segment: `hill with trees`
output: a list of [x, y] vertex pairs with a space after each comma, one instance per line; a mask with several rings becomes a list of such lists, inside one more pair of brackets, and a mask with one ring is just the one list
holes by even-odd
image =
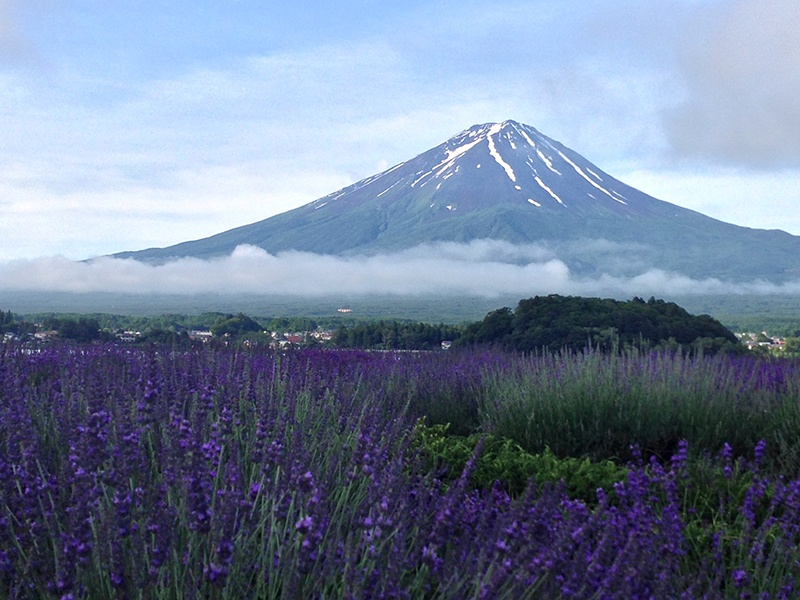
[[527, 351], [542, 349], [556, 351], [566, 348], [580, 350], [589, 345], [605, 350], [632, 345], [650, 348], [683, 348], [711, 352], [738, 350], [740, 345], [734, 334], [708, 315], [693, 316], [676, 304], [651, 298], [646, 302], [640, 298], [624, 301], [605, 299], [549, 295], [521, 300], [515, 310], [506, 307], [491, 312], [482, 320], [468, 326], [456, 345], [498, 344], [508, 349]]

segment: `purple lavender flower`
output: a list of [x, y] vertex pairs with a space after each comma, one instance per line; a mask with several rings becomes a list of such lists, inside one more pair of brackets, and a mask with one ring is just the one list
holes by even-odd
[[755, 471], [759, 470], [762, 465], [763, 460], [766, 448], [766, 441], [762, 439], [757, 444], [755, 448]]
[[732, 476], [732, 448], [726, 441], [720, 454], [723, 465], [723, 474], [726, 479], [730, 479]]
[[734, 570], [732, 574], [734, 586], [737, 588], [747, 588], [750, 584], [750, 580], [745, 570], [741, 568]]
[[203, 573], [214, 586], [222, 587], [228, 574], [228, 568], [224, 566], [219, 566], [214, 563], [210, 563], [204, 566]]
[[301, 535], [305, 535], [309, 533], [312, 529], [314, 523], [313, 521], [313, 517], [310, 516], [306, 516], [297, 521], [295, 528]]
[[689, 477], [687, 469], [688, 459], [688, 442], [685, 440], [681, 440], [678, 446], [678, 450], [671, 458], [672, 468], [675, 473], [678, 474], [681, 479], [688, 479]]

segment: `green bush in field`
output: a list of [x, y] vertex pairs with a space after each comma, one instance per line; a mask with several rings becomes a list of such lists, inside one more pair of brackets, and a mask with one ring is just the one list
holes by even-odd
[[626, 480], [628, 469], [609, 460], [593, 462], [586, 458], [558, 458], [547, 447], [543, 453], [533, 455], [526, 452], [512, 440], [490, 435], [452, 436], [447, 434], [450, 425], [425, 426], [421, 421], [415, 429], [415, 444], [427, 458], [429, 467], [439, 470], [443, 479], [448, 480], [458, 479], [482, 438], [484, 443], [474, 471], [470, 477], [471, 486], [480, 489], [489, 489], [499, 480], [512, 496], [522, 494], [531, 478], [539, 488], [547, 482], [555, 483], [564, 480], [568, 495], [589, 505], [597, 504], [597, 489], [602, 487], [613, 502], [614, 496], [614, 483]]

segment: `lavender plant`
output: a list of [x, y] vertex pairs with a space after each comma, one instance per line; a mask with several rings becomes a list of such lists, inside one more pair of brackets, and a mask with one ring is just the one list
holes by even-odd
[[632, 351], [622, 354], [603, 354], [589, 350], [582, 353], [534, 354], [508, 361], [506, 365], [487, 370], [478, 402], [482, 429], [514, 440], [529, 452], [538, 453], [549, 447], [556, 455], [625, 461], [632, 459], [628, 448], [634, 444], [663, 461], [671, 458], [681, 440], [689, 440], [694, 449], [717, 453], [728, 443], [735, 457], [746, 456], [762, 437], [770, 442], [766, 463], [771, 470], [792, 477], [800, 470], [800, 373], [791, 361], [764, 361], [751, 357], [709, 357]]
[[[772, 476], [769, 444], [758, 446], [747, 466], [734, 462], [733, 450], [709, 460], [709, 468], [746, 484], [743, 494], [720, 497], [718, 512], [692, 509], [690, 443], [676, 445], [670, 461], [632, 451], [626, 477], [610, 490], [597, 489], [595, 503], [570, 497], [564, 484], [530, 482], [523, 493], [512, 497], [502, 483], [477, 489], [470, 483], [487, 441], [478, 441], [458, 477], [442, 482], [414, 441], [414, 424], [422, 415], [443, 423], [457, 417], [456, 428], [502, 432], [502, 410], [516, 410], [515, 398], [498, 392], [522, 388], [527, 370], [546, 382], [539, 360], [558, 369], [552, 377], [573, 377], [582, 383], [558, 383], [567, 422], [573, 402], [595, 415], [592, 400], [608, 408], [610, 391], [575, 400], [569, 394], [592, 387], [587, 370], [594, 367], [600, 389], [614, 389], [609, 377], [629, 378], [626, 385], [645, 387], [634, 375], [649, 372], [647, 381], [695, 376], [690, 364], [674, 361], [606, 366], [596, 357], [519, 357], [497, 354], [409, 354], [307, 351], [279, 354], [257, 349], [174, 350], [67, 346], [36, 350], [7, 344], [0, 355], [0, 598], [667, 598], [769, 594], [772, 598], [791, 597], [796, 586], [800, 482]], [[734, 405], [745, 422], [762, 423], [746, 411], [782, 411], [797, 389], [788, 368], [780, 381], [750, 369], [749, 400]], [[735, 383], [729, 367], [711, 364], [704, 373], [723, 386]], [[643, 401], [634, 419], [645, 419], [654, 395]]]

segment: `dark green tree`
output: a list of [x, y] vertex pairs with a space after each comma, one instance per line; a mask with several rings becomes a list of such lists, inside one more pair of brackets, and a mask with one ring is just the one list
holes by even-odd
[[74, 341], [82, 343], [106, 339], [101, 331], [98, 321], [92, 318], [87, 319], [81, 318], [76, 320], [72, 319], [65, 319], [60, 321], [56, 329], [60, 338]]
[[213, 335], [219, 337], [223, 336], [238, 337], [249, 332], [257, 332], [263, 330], [262, 326], [257, 322], [243, 313], [235, 315], [226, 315], [219, 318], [215, 324], [211, 326], [211, 331]]

